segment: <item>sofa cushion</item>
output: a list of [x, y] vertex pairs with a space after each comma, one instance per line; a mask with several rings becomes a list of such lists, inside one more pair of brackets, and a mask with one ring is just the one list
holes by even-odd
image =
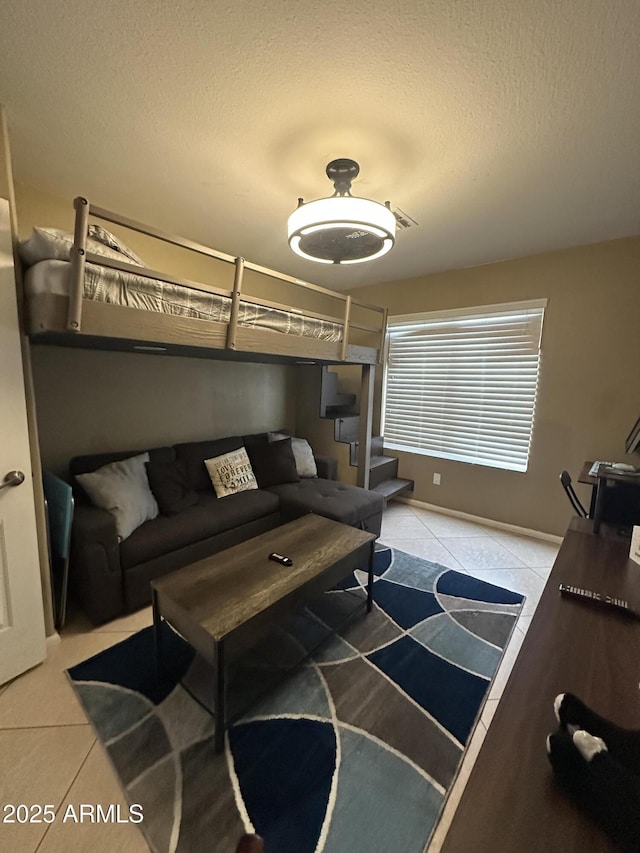
[[184, 443], [175, 446], [176, 458], [185, 463], [187, 471], [187, 480], [190, 487], [196, 491], [212, 491], [211, 480], [204, 463], [205, 459], [212, 458], [237, 449], [243, 446], [242, 436], [233, 436], [213, 440]]
[[[294, 437], [290, 437], [293, 452], [299, 477], [317, 477], [318, 473], [314, 455], [311, 447], [306, 439]], [[282, 440], [287, 437], [286, 434], [269, 432], [269, 441], [273, 442]]]
[[262, 444], [248, 445], [247, 449], [253, 470], [259, 487], [263, 488], [284, 483], [298, 482], [300, 478], [297, 471], [295, 458], [291, 446], [291, 438]]
[[197, 503], [198, 497], [196, 492], [188, 487], [186, 468], [183, 462], [175, 460], [168, 463], [160, 462], [147, 462], [146, 466], [149, 485], [158, 505], [160, 512], [165, 515], [173, 515]]
[[110, 512], [114, 516], [118, 538], [124, 540], [137, 528], [146, 521], [155, 518], [159, 512], [158, 505], [150, 489], [145, 465], [149, 460], [149, 454], [145, 453], [127, 459], [110, 463], [101, 467], [95, 471], [78, 475], [77, 479], [95, 505]]
[[218, 501], [212, 490], [208, 493], [199, 493], [197, 504], [176, 515], [170, 516], [161, 515], [138, 528], [121, 545], [121, 565], [124, 570], [191, 544], [213, 536], [278, 511], [279, 499], [273, 492], [258, 490], [245, 491]]
[[244, 446], [240, 448], [210, 459], [205, 459], [205, 465], [210, 476], [217, 498], [223, 498], [241, 492], [259, 488], [249, 458], [246, 448]]
[[317, 478], [302, 478], [299, 482], [270, 487], [269, 491], [280, 496], [282, 514], [292, 517], [310, 512], [330, 518], [348, 525], [358, 525], [373, 516], [382, 515], [385, 500], [379, 493], [334, 481]]

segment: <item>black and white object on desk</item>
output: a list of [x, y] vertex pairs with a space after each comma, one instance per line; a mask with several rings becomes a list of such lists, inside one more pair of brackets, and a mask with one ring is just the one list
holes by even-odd
[[626, 600], [603, 594], [590, 590], [561, 583], [559, 587], [560, 594], [594, 605], [615, 610], [635, 619], [640, 620], [640, 612], [631, 608]]
[[293, 561], [289, 557], [278, 554], [274, 552], [270, 554], [268, 559], [285, 566], [289, 567], [293, 565]]

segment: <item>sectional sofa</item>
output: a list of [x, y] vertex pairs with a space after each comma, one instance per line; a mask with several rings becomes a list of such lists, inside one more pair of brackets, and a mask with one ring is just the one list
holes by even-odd
[[[300, 476], [288, 465], [271, 465], [274, 448], [268, 433], [254, 435], [235, 436], [150, 449], [146, 465], [150, 485], [157, 496], [160, 510], [156, 516], [145, 521], [124, 538], [119, 536], [113, 512], [94, 504], [82, 484], [84, 475], [144, 453], [140, 450], [75, 457], [70, 461], [69, 478], [74, 491], [75, 507], [69, 568], [69, 588], [91, 620], [99, 624], [149, 604], [151, 580], [257, 535], [308, 512], [312, 512], [380, 534], [384, 500], [378, 493], [337, 482], [337, 464], [333, 458], [313, 455], [317, 476]], [[258, 475], [258, 487], [217, 498], [205, 461], [246, 448]]]

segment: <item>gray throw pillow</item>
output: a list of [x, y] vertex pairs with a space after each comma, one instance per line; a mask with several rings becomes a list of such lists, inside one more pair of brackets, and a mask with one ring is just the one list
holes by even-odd
[[[295, 459], [297, 472], [300, 478], [317, 478], [317, 468], [312, 449], [307, 440], [301, 438], [291, 437], [291, 445]], [[282, 433], [268, 432], [269, 442], [282, 440], [289, 437]]]
[[146, 521], [155, 518], [159, 513], [158, 505], [150, 489], [145, 464], [149, 459], [148, 452], [103, 466], [94, 472], [77, 475], [76, 479], [95, 505], [109, 511], [114, 517], [118, 536], [120, 540], [126, 539], [134, 530]]

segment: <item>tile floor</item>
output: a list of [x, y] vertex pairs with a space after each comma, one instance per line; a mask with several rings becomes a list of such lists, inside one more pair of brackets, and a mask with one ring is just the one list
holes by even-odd
[[[111, 769], [67, 681], [63, 670], [118, 642], [152, 622], [149, 608], [95, 629], [79, 614], [71, 616], [58, 644], [52, 645], [46, 662], [0, 689], [0, 804], [53, 804], [56, 816], [52, 823], [0, 824], [0, 850], [15, 853], [103, 853], [143, 853], [148, 849], [138, 828], [132, 824], [61, 821], [68, 805], [93, 804], [120, 804], [123, 816], [129, 812]], [[527, 602], [515, 630], [440, 823], [428, 851], [438, 853], [457, 804], [533, 614], [559, 546], [521, 536], [395, 501], [386, 508], [381, 538], [383, 543], [526, 594]]]

